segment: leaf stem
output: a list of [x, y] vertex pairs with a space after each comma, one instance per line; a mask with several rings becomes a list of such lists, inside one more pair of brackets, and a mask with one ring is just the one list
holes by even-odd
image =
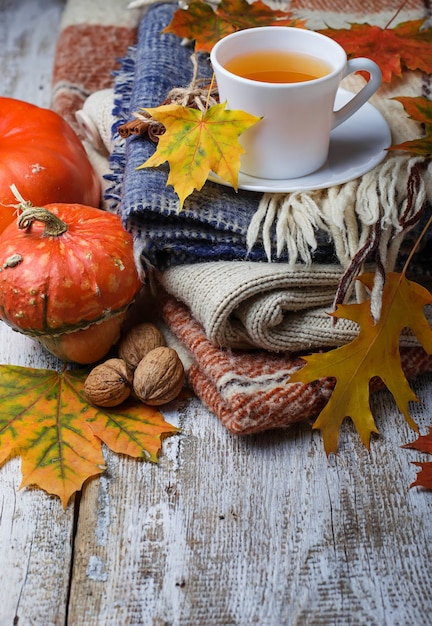
[[408, 0], [404, 0], [404, 1], [397, 10], [396, 12], [385, 26], [384, 29], [384, 30], [388, 29], [391, 23], [396, 19], [399, 14], [403, 9], [407, 3]]
[[412, 259], [427, 231], [432, 223], [432, 215], [428, 220], [422, 231], [419, 236], [415, 242], [405, 263], [401, 273], [404, 277], [406, 275], [407, 269]]
[[212, 73], [212, 76], [208, 91], [207, 96], [205, 107], [205, 112], [207, 112], [209, 107], [209, 102], [211, 95], [211, 94], [215, 80], [215, 75], [216, 74]]

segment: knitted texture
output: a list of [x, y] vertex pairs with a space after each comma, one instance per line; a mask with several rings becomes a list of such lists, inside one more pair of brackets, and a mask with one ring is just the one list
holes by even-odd
[[[169, 269], [159, 275], [159, 281], [167, 291], [181, 301], [189, 303], [191, 313], [195, 319], [201, 323], [209, 340], [216, 345], [235, 348], [257, 346], [270, 350], [299, 350], [327, 344], [328, 339], [322, 335], [322, 324], [315, 324], [315, 341], [312, 343], [312, 335], [305, 330], [301, 332], [295, 321], [296, 316], [301, 324], [308, 309], [325, 306], [330, 310], [335, 291], [342, 275], [341, 271], [336, 265], [316, 265], [312, 268], [301, 266], [290, 268], [283, 264], [240, 262], [220, 262], [212, 265], [210, 273], [208, 263], [198, 263], [190, 266], [186, 281], [184, 267], [178, 266]], [[338, 344], [338, 339], [332, 332], [329, 324], [330, 345]], [[321, 311], [322, 318], [326, 321], [331, 319]]]
[[[166, 291], [188, 306], [191, 315], [202, 327], [209, 341], [218, 347], [245, 348], [257, 347], [274, 352], [287, 351], [296, 352], [344, 345], [354, 339], [358, 332], [358, 326], [350, 320], [339, 319], [336, 324], [330, 314], [335, 291], [342, 272], [336, 265], [315, 265], [311, 268], [301, 265], [290, 269], [284, 264], [237, 262], [220, 262], [211, 266], [211, 272], [207, 263], [200, 263], [189, 266], [187, 276], [182, 266], [173, 267], [160, 274], [159, 280]], [[412, 334], [405, 332], [402, 337], [402, 346], [418, 346], [418, 342]], [[426, 307], [426, 315], [432, 320], [431, 307]]]
[[[244, 351], [220, 350], [208, 340], [201, 326], [193, 319], [185, 306], [172, 298], [167, 298], [162, 305], [162, 314], [167, 325], [186, 351], [189, 359], [184, 359], [187, 369], [188, 379], [197, 395], [232, 434], [244, 435], [287, 426], [316, 416], [329, 399], [334, 386], [334, 380], [327, 378], [307, 384], [289, 382], [289, 376], [303, 365], [303, 360], [288, 353], [279, 355], [270, 354], [266, 351], [256, 351], [253, 355]], [[406, 348], [401, 350], [402, 366], [408, 379], [432, 368], [432, 358], [419, 348]], [[379, 383], [375, 380], [375, 389]]]

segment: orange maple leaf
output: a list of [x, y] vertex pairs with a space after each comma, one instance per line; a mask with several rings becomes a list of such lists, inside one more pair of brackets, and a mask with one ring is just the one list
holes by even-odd
[[426, 73], [432, 73], [432, 41], [431, 28], [425, 26], [425, 20], [420, 19], [404, 22], [391, 29], [388, 25], [384, 28], [374, 25], [353, 23], [349, 29], [324, 29], [319, 32], [330, 37], [339, 43], [347, 53], [348, 58], [359, 57], [367, 57], [375, 61], [379, 66], [382, 72], [383, 82], [390, 82], [394, 76], [401, 77], [404, 69], [415, 70], [420, 70]]
[[425, 134], [423, 137], [390, 146], [389, 150], [400, 150], [412, 152], [428, 158], [432, 158], [432, 101], [420, 96], [418, 97], [397, 97], [393, 98], [401, 103], [410, 117], [424, 126]]
[[206, 181], [211, 170], [237, 189], [240, 158], [244, 151], [238, 140], [238, 136], [261, 119], [243, 111], [225, 110], [225, 102], [211, 107], [205, 112], [175, 104], [163, 105], [159, 107], [145, 109], [152, 117], [163, 124], [166, 130], [164, 134], [160, 136], [155, 153], [138, 169], [158, 166], [168, 161], [170, 168], [167, 185], [172, 185], [180, 200], [180, 209], [182, 208], [185, 198], [191, 194], [194, 189], [200, 190]]
[[288, 26], [305, 27], [305, 21], [294, 17], [291, 12], [271, 8], [260, 0], [255, 1], [251, 4], [244, 0], [223, 0], [213, 7], [202, 0], [192, 0], [185, 8], [179, 9], [175, 12], [170, 24], [162, 32], [175, 34], [180, 37], [195, 40], [195, 51], [210, 52], [215, 43], [225, 36], [238, 30], [259, 26], [283, 25]]
[[37, 485], [49, 493], [57, 495], [65, 507], [73, 494], [80, 489], [88, 478], [101, 474], [105, 468], [105, 462], [102, 452], [102, 441], [115, 452], [156, 462], [163, 437], [176, 433], [177, 429], [166, 422], [158, 411], [139, 402], [129, 402], [111, 409], [96, 407], [88, 403], [83, 390], [87, 370], [70, 370], [60, 373], [50, 370], [0, 365], [0, 390], [2, 401], [0, 408], [0, 466], [12, 455], [19, 455], [22, 459], [22, 486]]
[[220, 39], [236, 30], [232, 24], [219, 16], [218, 14], [211, 6], [200, 0], [196, 0], [188, 4], [186, 9], [179, 9], [175, 12], [170, 24], [162, 31], [165, 33], [171, 33], [183, 38], [189, 39], [195, 41], [195, 52], [210, 52], [214, 44]]
[[[314, 428], [321, 429], [326, 453], [337, 452], [339, 430], [346, 416], [351, 418], [365, 447], [369, 447], [371, 433], [378, 433], [369, 404], [370, 382], [374, 377], [380, 378], [393, 395], [399, 408], [412, 428], [418, 430], [408, 411], [408, 402], [417, 400], [406, 379], [402, 369], [399, 348], [400, 334], [404, 328], [410, 328], [428, 353], [432, 353], [432, 331], [423, 311], [425, 304], [432, 304], [432, 295], [422, 286], [406, 279], [405, 274], [389, 273], [386, 277], [382, 298], [381, 314], [378, 322], [373, 318], [368, 301], [356, 304], [340, 305], [332, 315], [336, 318], [346, 318], [359, 324], [359, 332], [356, 338], [348, 344], [325, 353], [319, 353], [304, 357], [306, 365], [290, 377], [290, 381], [307, 383], [326, 377], [336, 378], [336, 384], [330, 399], [314, 424]], [[373, 284], [373, 274], [363, 274], [359, 280], [371, 290]]]
[[[421, 468], [421, 470], [417, 475], [416, 480], [409, 487], [419, 486], [431, 490], [432, 488], [432, 464], [431, 460], [426, 462], [413, 462], [413, 464]], [[432, 427], [429, 427], [429, 432], [425, 435], [420, 435], [415, 441], [403, 445], [402, 448], [413, 449], [422, 452], [432, 454]]]

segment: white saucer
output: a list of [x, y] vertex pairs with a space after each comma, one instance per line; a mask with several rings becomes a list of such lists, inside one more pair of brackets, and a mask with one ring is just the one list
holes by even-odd
[[[300, 178], [290, 179], [268, 179], [250, 176], [240, 172], [238, 179], [238, 188], [251, 191], [280, 193], [325, 188], [350, 181], [364, 174], [372, 169], [383, 160], [387, 153], [386, 149], [391, 145], [391, 134], [387, 122], [378, 110], [367, 102], [354, 114], [331, 133], [329, 156], [325, 165], [314, 173]], [[343, 89], [339, 89], [336, 98], [336, 108], [339, 108], [352, 97], [352, 93]], [[232, 186], [211, 172], [208, 179], [213, 182], [227, 186]]]

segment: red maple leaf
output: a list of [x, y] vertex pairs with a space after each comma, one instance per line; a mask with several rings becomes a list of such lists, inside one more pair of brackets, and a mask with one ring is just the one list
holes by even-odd
[[394, 76], [401, 77], [404, 70], [420, 70], [428, 74], [432, 73], [432, 39], [431, 28], [425, 27], [425, 20], [420, 19], [401, 23], [394, 28], [390, 28], [389, 24], [384, 28], [374, 25], [353, 23], [349, 29], [324, 29], [319, 32], [330, 37], [339, 43], [347, 53], [348, 58], [359, 57], [366, 57], [375, 61], [379, 66], [382, 72], [384, 82], [390, 82]]

